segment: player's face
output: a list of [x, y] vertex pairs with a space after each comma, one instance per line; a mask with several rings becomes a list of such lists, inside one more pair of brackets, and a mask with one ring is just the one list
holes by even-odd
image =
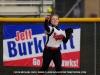
[[58, 16], [54, 15], [56, 16], [52, 16], [51, 20], [51, 24], [57, 26], [59, 22], [59, 20]]

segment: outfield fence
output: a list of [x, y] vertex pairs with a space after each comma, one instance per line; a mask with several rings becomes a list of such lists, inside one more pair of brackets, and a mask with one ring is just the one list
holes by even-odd
[[[100, 47], [99, 45], [100, 39], [99, 41], [100, 35], [100, 18], [60, 18], [60, 26], [64, 26], [62, 25], [68, 26], [66, 25], [71, 26], [80, 26], [81, 30], [80, 41], [80, 68], [64, 68], [61, 70], [66, 71], [68, 72], [63, 74], [64, 75], [99, 75], [100, 73], [100, 55], [99, 57], [100, 53], [99, 51]], [[5, 24], [6, 26], [18, 24], [18, 25], [22, 25], [22, 24], [27, 26], [28, 24], [33, 25], [37, 25], [35, 24], [42, 25], [44, 21], [44, 18], [0, 18], [0, 45], [1, 43], [0, 48], [0, 60], [1, 58], [0, 65], [0, 75], [8, 75], [6, 74], [11, 75], [18, 74], [20, 73], [14, 73], [17, 71], [25, 71], [24, 73], [20, 74], [21, 75], [36, 75], [36, 73], [32, 74], [34, 73], [25, 73], [25, 72], [30, 71], [37, 71], [41, 68], [36, 67], [38, 68], [32, 67], [26, 67], [22, 66], [24, 67], [16, 66], [4, 66], [3, 56], [4, 52], [4, 50], [3, 50], [5, 46], [3, 43], [4, 37], [4, 28]], [[47, 70], [51, 71], [55, 71], [55, 69], [54, 68], [50, 68]], [[56, 74], [51, 74], [47, 73], [44, 75], [54, 75]], [[75, 71], [79, 72], [81, 73], [75, 73]]]

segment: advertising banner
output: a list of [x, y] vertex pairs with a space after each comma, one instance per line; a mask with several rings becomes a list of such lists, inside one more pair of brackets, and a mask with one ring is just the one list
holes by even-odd
[[[20, 66], [33, 67], [41, 67], [42, 65], [42, 56], [46, 41], [46, 36], [44, 27], [42, 23], [40, 24], [33, 23], [35, 24], [27, 23], [28, 24], [24, 23], [16, 23], [16, 24], [5, 23], [3, 27], [3, 62], [4, 66], [17, 66], [22, 67]], [[62, 42], [60, 46], [60, 50], [62, 55], [62, 68], [80, 68], [80, 38], [81, 30], [80, 26], [76, 25], [77, 26], [72, 26], [65, 24], [59, 24], [59, 29], [60, 27], [63, 31], [67, 28], [73, 28], [73, 33], [71, 37], [66, 44]], [[53, 61], [51, 61], [50, 66], [50, 67], [54, 67], [54, 65]]]

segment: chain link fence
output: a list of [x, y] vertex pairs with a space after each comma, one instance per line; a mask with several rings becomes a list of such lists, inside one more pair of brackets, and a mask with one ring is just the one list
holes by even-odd
[[97, 27], [96, 31], [97, 30], [96, 34], [97, 33], [96, 37], [96, 41], [97, 45], [95, 46], [97, 46], [96, 51], [97, 49], [96, 56], [97, 59], [96, 60], [97, 71], [97, 75], [100, 75], [100, 51], [99, 53], [100, 45], [100, 39], [99, 41], [100, 37], [100, 23], [97, 23], [96, 29]]
[[[63, 71], [80, 71], [80, 72], [84, 71], [87, 73], [67, 73], [67, 75], [95, 75], [96, 71], [97, 73], [97, 75], [99, 75], [100, 73], [100, 66], [99, 61], [100, 63], [99, 54], [100, 54], [99, 51], [100, 47], [99, 49], [99, 41], [100, 35], [99, 31], [100, 29], [99, 25], [100, 23], [97, 23], [97, 27], [96, 25], [97, 31], [96, 29], [97, 35], [97, 38], [96, 43], [97, 41], [96, 46], [98, 47], [93, 46], [95, 45], [95, 38], [96, 36], [94, 36], [95, 34], [95, 26], [94, 24], [96, 23], [64, 23], [64, 24], [73, 26], [77, 25], [81, 26], [81, 36], [80, 51], [80, 55], [81, 53], [80, 58], [81, 56], [80, 61], [80, 68], [78, 69], [71, 69], [73, 68], [69, 69], [65, 69], [64, 67]], [[3, 66], [3, 25], [6, 23], [0, 23], [0, 37], [1, 35], [0, 40], [0, 60], [1, 58], [0, 65], [0, 75], [36, 75], [34, 72], [34, 74], [30, 73], [29, 74], [27, 73], [20, 74], [18, 73], [16, 74], [15, 71], [27, 71], [25, 72], [30, 71], [37, 71], [41, 68], [27, 67], [7, 67]], [[95, 63], [96, 62], [95, 59], [95, 50], [96, 52], [95, 47], [97, 50], [97, 68]], [[53, 68], [49, 68], [48, 71], [55, 71], [55, 69]], [[54, 74], [43, 74], [46, 75], [56, 75]], [[66, 75], [65, 73], [62, 75]], [[32, 22], [31, 24], [33, 24]]]

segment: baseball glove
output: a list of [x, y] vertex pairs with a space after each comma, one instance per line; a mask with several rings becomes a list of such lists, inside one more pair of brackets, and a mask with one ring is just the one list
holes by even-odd
[[70, 39], [72, 32], [73, 34], [73, 29], [71, 28], [67, 28], [69, 29], [65, 29], [66, 36], [69, 40]]

